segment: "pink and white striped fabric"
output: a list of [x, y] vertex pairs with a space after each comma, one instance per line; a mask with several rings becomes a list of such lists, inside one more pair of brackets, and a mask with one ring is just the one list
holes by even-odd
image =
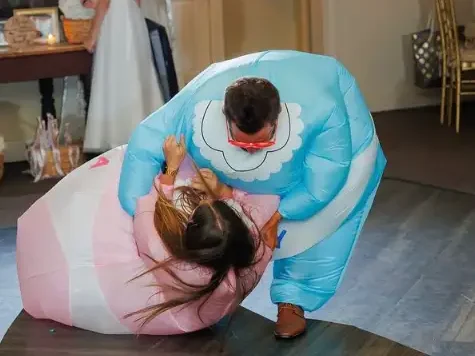
[[[123, 318], [126, 314], [177, 296], [176, 292], [172, 293], [160, 288], [170, 283], [170, 277], [161, 270], [130, 282], [132, 278], [152, 265], [146, 254], [158, 260], [168, 257], [167, 252], [153, 226], [153, 217], [156, 194], [154, 190], [139, 201], [135, 220], [122, 210], [117, 197], [119, 177], [126, 147], [119, 147], [80, 167], [59, 182], [55, 187], [36, 202], [18, 221], [17, 254], [18, 273], [24, 309], [35, 318], [50, 319], [68, 325], [106, 334], [119, 334], [136, 333], [140, 325], [135, 318]], [[232, 272], [204, 305], [198, 318], [197, 310], [198, 304], [172, 310], [162, 314], [140, 331], [144, 334], [161, 335], [177, 334], [195, 331], [214, 324], [235, 308], [235, 289], [238, 282], [245, 285], [245, 292], [249, 292], [255, 280], [260, 278], [271, 257], [271, 251], [263, 245], [258, 254], [262, 259], [253, 268], [253, 280], [242, 280]], [[278, 198], [273, 196], [254, 196], [238, 193], [234, 199], [251, 211], [253, 218], [260, 228], [278, 208]], [[205, 283], [210, 276], [208, 271], [181, 263], [175, 270], [183, 280], [194, 284]], [[180, 171], [177, 182], [186, 182], [193, 173], [188, 161]]]

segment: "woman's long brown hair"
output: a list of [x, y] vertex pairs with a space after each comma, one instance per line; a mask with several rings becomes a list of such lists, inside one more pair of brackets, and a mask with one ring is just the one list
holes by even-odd
[[[196, 166], [195, 170], [207, 189], [206, 193], [186, 186], [175, 188], [176, 201], [167, 198], [161, 188], [157, 187], [158, 197], [155, 205], [154, 222], [155, 227], [164, 245], [172, 257], [162, 261], [158, 261], [149, 256], [155, 265], [132, 280], [161, 269], [169, 274], [177, 284], [172, 286], [154, 285], [160, 289], [156, 294], [163, 293], [164, 288], [177, 292], [184, 296], [151, 306], [129, 314], [124, 317], [138, 316], [137, 321], [142, 321], [139, 331], [159, 315], [171, 309], [181, 306], [185, 307], [191, 303], [204, 299], [198, 309], [198, 315], [203, 306], [212, 294], [226, 278], [230, 270], [234, 268], [236, 275], [236, 303], [239, 304], [244, 299], [246, 291], [239, 282], [239, 278], [249, 278], [241, 273], [258, 262], [263, 256], [255, 256], [260, 249], [261, 239], [259, 230], [248, 212], [243, 211], [254, 226], [249, 228], [238, 213], [212, 193]], [[209, 268], [212, 272], [211, 278], [207, 284], [191, 284], [182, 280], [170, 267], [179, 262], [186, 262], [201, 267]], [[203, 234], [203, 229], [198, 228], [197, 232], [193, 232], [195, 227], [205, 225], [210, 222], [215, 226], [207, 227]], [[208, 220], [201, 224], [193, 219], [200, 220], [198, 215], [210, 216]], [[219, 230], [214, 244], [212, 243], [214, 230]], [[176, 203], [181, 204], [183, 209], [176, 209]], [[190, 241], [196, 241], [197, 246], [190, 246]], [[255, 272], [252, 286], [257, 282]], [[205, 213], [197, 214], [199, 208]], [[211, 238], [204, 236], [208, 231]], [[257, 234], [258, 238], [253, 237]]]

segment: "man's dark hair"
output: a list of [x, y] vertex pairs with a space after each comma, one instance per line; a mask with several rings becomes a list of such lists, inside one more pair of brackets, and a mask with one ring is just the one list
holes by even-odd
[[264, 127], [266, 123], [272, 123], [276, 122], [281, 110], [279, 90], [269, 81], [261, 78], [243, 78], [236, 81], [227, 88], [225, 94], [224, 107], [223, 111], [226, 119], [232, 121], [243, 133], [252, 134], [256, 133]]

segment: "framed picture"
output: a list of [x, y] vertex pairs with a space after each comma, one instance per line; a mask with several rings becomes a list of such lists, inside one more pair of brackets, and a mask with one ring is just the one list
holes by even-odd
[[25, 16], [31, 19], [35, 24], [37, 29], [40, 34], [40, 38], [35, 42], [46, 44], [59, 43], [61, 34], [60, 30], [59, 13], [57, 7], [39, 8], [17, 9], [14, 10], [14, 16]]
[[4, 29], [6, 21], [7, 20], [0, 20], [0, 47], [3, 47], [8, 45], [8, 43], [6, 41], [4, 34]]

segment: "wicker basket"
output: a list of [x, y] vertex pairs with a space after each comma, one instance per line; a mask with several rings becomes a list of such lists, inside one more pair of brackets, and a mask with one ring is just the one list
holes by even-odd
[[73, 44], [82, 44], [88, 38], [91, 28], [92, 24], [92, 20], [88, 19], [68, 19], [63, 17], [62, 19], [63, 23], [63, 27], [66, 39], [67, 39], [68, 43]]
[[38, 122], [36, 131], [33, 141], [26, 146], [26, 152], [28, 161], [30, 168], [29, 172], [34, 178], [35, 182], [43, 179], [63, 177], [79, 166], [83, 163], [82, 144], [78, 143], [73, 143], [69, 130], [69, 126], [67, 123], [62, 134], [65, 144], [60, 144], [60, 133], [61, 129], [58, 125], [58, 120], [49, 114], [46, 121], [40, 117], [36, 118]]
[[[59, 154], [60, 159], [58, 163], [61, 171], [58, 170], [56, 166], [54, 156], [51, 150], [47, 152], [45, 161], [45, 165], [43, 169], [43, 177], [58, 177], [66, 175], [82, 164], [83, 161], [82, 156], [82, 147], [78, 145], [72, 145], [70, 146], [61, 146], [58, 148]], [[70, 154], [73, 158], [71, 159]]]
[[58, 147], [54, 151], [51, 149], [43, 152], [40, 148], [29, 147], [27, 152], [30, 165], [30, 172], [34, 177], [36, 182], [37, 181], [50, 178], [59, 178], [68, 174], [76, 168], [80, 166], [84, 161], [82, 153], [82, 146], [74, 144], [75, 145], [62, 145]]

